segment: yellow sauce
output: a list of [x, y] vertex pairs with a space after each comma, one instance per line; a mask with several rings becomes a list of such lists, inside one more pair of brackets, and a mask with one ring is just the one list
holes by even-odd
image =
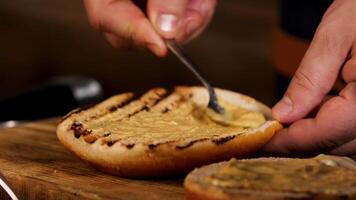
[[135, 144], [139, 143], [148, 144], [158, 144], [173, 141], [177, 141], [183, 146], [193, 141], [204, 139], [211, 139], [241, 134], [252, 128], [259, 127], [266, 121], [262, 113], [248, 110], [231, 104], [225, 103], [223, 105], [232, 115], [227, 124], [208, 113], [205, 107], [198, 107], [192, 101], [188, 101], [165, 113], [155, 110], [143, 111], [133, 116], [118, 120], [114, 113], [110, 120], [94, 124], [86, 124], [86, 128], [92, 130], [95, 135], [102, 136], [110, 130], [110, 136], [106, 137], [109, 140], [114, 140], [119, 141], [124, 144]]
[[354, 170], [342, 168], [336, 165], [325, 164], [324, 160], [308, 159], [291, 159], [283, 161], [240, 161], [233, 159], [218, 168], [218, 169], [201, 179], [202, 183], [207, 186], [211, 186], [223, 189], [235, 188], [236, 189], [252, 189], [263, 191], [280, 191], [314, 193], [326, 192], [338, 194], [339, 193], [355, 192], [356, 180], [356, 173]]
[[259, 112], [255, 112], [240, 108], [235, 105], [228, 103], [224, 101], [219, 101], [220, 105], [225, 109], [225, 112], [221, 114], [216, 112], [213, 110], [209, 108], [206, 109], [206, 115], [213, 121], [220, 124], [228, 126], [243, 127], [257, 127], [264, 123], [266, 121], [264, 116], [263, 114]]

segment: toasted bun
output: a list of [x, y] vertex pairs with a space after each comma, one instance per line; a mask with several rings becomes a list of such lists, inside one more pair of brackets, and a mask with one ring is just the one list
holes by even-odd
[[343, 199], [356, 199], [356, 163], [352, 160], [345, 157], [341, 157], [321, 155], [315, 158], [307, 159], [275, 158], [264, 158], [241, 160], [231, 160], [228, 162], [215, 163], [195, 170], [188, 174], [185, 180], [184, 184], [187, 200], [259, 200], [306, 199], [330, 200]]
[[[149, 91], [138, 100], [132, 100], [132, 93], [127, 93], [115, 96], [93, 107], [82, 110], [75, 110], [68, 114], [58, 126], [57, 131], [58, 138], [63, 144], [67, 148], [81, 159], [89, 163], [98, 169], [108, 173], [114, 174], [127, 177], [145, 177], [168, 176], [186, 173], [197, 167], [214, 162], [227, 160], [233, 157], [238, 158], [245, 158], [260, 149], [281, 127], [281, 124], [271, 118], [270, 109], [264, 105], [249, 97], [233, 92], [220, 89], [216, 89], [218, 97], [232, 104], [235, 104], [246, 109], [262, 112], [268, 120], [259, 127], [250, 129], [246, 131], [242, 134], [238, 133], [231, 133], [227, 136], [222, 136], [218, 139], [214, 138], [203, 138], [192, 141], [183, 147], [178, 146], [179, 141], [172, 141], [155, 145], [149, 144], [137, 143], [130, 145], [123, 145], [119, 140], [113, 144], [105, 142], [105, 135], [102, 137], [92, 136], [90, 131], [80, 134], [72, 127], [76, 122], [81, 121], [84, 125], [92, 120], [97, 120], [103, 118], [109, 119], [112, 112], [124, 112], [130, 116], [138, 112], [129, 106], [131, 102], [138, 101], [142, 102], [149, 112], [159, 109], [166, 109], [174, 104], [169, 100], [178, 94], [189, 94], [190, 100], [199, 105], [207, 105], [208, 99], [207, 91], [201, 87], [178, 87], [169, 96], [161, 95], [167, 91], [163, 89], [154, 89]], [[149, 102], [159, 95], [159, 102], [151, 103]], [[119, 121], [116, 126], [121, 126]]]

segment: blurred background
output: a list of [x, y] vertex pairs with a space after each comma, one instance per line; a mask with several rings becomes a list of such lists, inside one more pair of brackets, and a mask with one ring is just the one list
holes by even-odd
[[[18, 0], [2, 0], [0, 6], [0, 99], [15, 95], [24, 90], [40, 84], [53, 77], [65, 75], [83, 75], [91, 77], [99, 81], [103, 87], [104, 97], [127, 91], [142, 91], [152, 87], [180, 85], [195, 85], [199, 83], [193, 75], [174, 57], [170, 55], [166, 58], [158, 58], [149, 52], [143, 51], [133, 51], [127, 52], [114, 49], [107, 43], [102, 35], [91, 28], [88, 22], [82, 1], [65, 0], [57, 1], [33, 0], [22, 1]], [[214, 86], [229, 89], [252, 96], [271, 106], [276, 101], [275, 94], [275, 79], [271, 63], [272, 51], [272, 34], [277, 22], [277, 0], [224, 0], [219, 3], [214, 19], [206, 31], [197, 39], [185, 46], [195, 61], [199, 64], [209, 80]]]

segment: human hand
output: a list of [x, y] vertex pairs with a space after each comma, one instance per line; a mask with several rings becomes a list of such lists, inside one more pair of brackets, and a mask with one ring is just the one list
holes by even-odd
[[218, 0], [147, 0], [146, 8], [147, 18], [142, 10], [131, 0], [84, 0], [85, 5], [91, 25], [96, 29], [104, 33], [107, 39], [111, 45], [118, 48], [142, 47], [147, 48], [153, 52], [158, 56], [164, 56], [167, 52], [167, 48], [162, 38], [167, 39], [175, 39], [180, 43], [188, 41], [194, 38], [201, 33], [208, 24], [214, 12]]
[[[356, 0], [335, 0], [325, 14], [318, 28], [310, 46], [306, 53], [285, 94], [281, 101], [272, 109], [272, 113], [275, 118], [283, 123], [292, 123], [289, 127], [282, 129], [264, 148], [264, 152], [288, 154], [311, 153], [328, 153], [342, 155], [347, 155], [356, 154], [356, 54], [355, 50], [356, 44], [356, 27], [354, 23], [356, 20]], [[325, 99], [326, 95], [332, 88], [339, 74], [347, 84], [337, 96]], [[312, 118], [304, 118], [314, 110], [318, 110], [316, 116]]]

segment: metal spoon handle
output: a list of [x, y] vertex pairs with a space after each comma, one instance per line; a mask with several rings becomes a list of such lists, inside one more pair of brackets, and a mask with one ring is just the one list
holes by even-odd
[[2, 188], [9, 196], [12, 200], [18, 200], [18, 197], [16, 195], [7, 183], [2, 175], [0, 173], [0, 188]]
[[199, 71], [197, 66], [193, 61], [184, 51], [175, 41], [176, 40], [166, 40], [166, 43], [170, 51], [174, 53], [184, 64], [186, 66], [191, 70], [194, 74], [203, 84], [207, 89], [209, 94], [209, 100], [208, 107], [212, 108], [215, 111], [219, 113], [223, 113], [224, 109], [218, 104], [217, 97], [215, 91], [209, 82], [204, 78], [203, 77]]

